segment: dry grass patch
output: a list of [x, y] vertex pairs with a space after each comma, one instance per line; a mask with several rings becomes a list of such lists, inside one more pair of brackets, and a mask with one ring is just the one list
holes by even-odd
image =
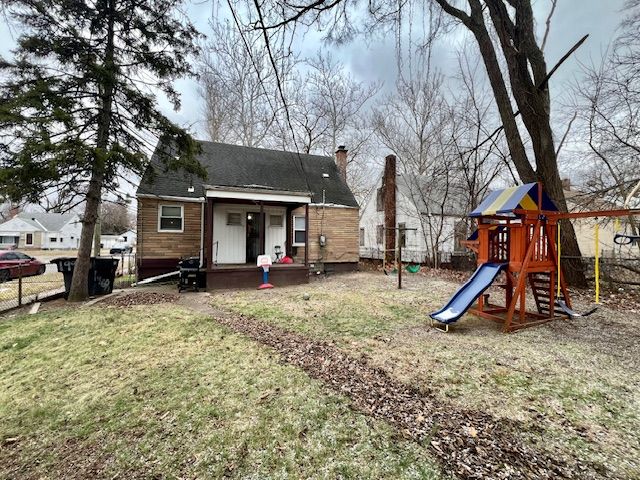
[[[56, 291], [64, 288], [64, 281], [62, 273], [52, 272], [41, 275], [24, 277], [22, 278], [22, 294], [24, 298], [34, 295], [52, 291]], [[0, 303], [7, 303], [13, 301], [17, 304], [19, 285], [18, 279], [15, 279], [4, 283], [0, 283]]]
[[[318, 338], [331, 339], [351, 354], [360, 355], [406, 382], [460, 407], [486, 411], [496, 416], [517, 419], [527, 427], [523, 434], [530, 441], [553, 452], [567, 453], [599, 465], [612, 476], [620, 478], [640, 478], [640, 339], [640, 319], [636, 313], [602, 308], [589, 318], [554, 323], [508, 335], [502, 334], [498, 325], [470, 316], [464, 317], [448, 335], [428, 328], [427, 314], [442, 305], [459, 285], [450, 282], [421, 276], [407, 276], [407, 289], [399, 292], [391, 279], [380, 274], [361, 273], [335, 277], [308, 285], [266, 292], [244, 291], [216, 295], [212, 300], [216, 306], [253, 316]], [[309, 292], [311, 299], [306, 303], [302, 298], [302, 292]]]
[[437, 471], [420, 445], [400, 439], [388, 425], [353, 412], [345, 398], [329, 393], [296, 368], [279, 365], [273, 352], [229, 331], [205, 317], [175, 306], [163, 305], [103, 309], [97, 305], [91, 308], [65, 309], [0, 322], [0, 478], [231, 478], [438, 478]]

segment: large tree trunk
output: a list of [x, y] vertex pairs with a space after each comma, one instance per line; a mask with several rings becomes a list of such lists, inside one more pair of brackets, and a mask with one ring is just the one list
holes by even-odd
[[102, 174], [94, 170], [88, 189], [77, 258], [74, 268], [74, 271], [68, 300], [73, 302], [86, 300], [89, 296], [88, 291], [88, 277], [89, 273], [92, 244], [101, 196], [102, 184]]
[[102, 103], [98, 119], [96, 141], [96, 146], [91, 177], [87, 193], [85, 210], [77, 259], [75, 265], [71, 286], [68, 298], [69, 301], [82, 301], [88, 299], [88, 275], [90, 267], [92, 242], [96, 223], [97, 222], [108, 153], [116, 69], [114, 62], [114, 30], [115, 0], [110, 0], [107, 6], [107, 43], [105, 49], [104, 66], [104, 72], [100, 78], [101, 83], [97, 86], [102, 90], [101, 95]]
[[[522, 182], [541, 181], [550, 197], [561, 211], [568, 211], [558, 167], [552, 130], [550, 124], [550, 98], [546, 81], [547, 71], [543, 53], [536, 43], [532, 9], [529, 0], [510, 2], [515, 11], [515, 25], [503, 0], [484, 0], [495, 28], [508, 69], [511, 91], [509, 95], [497, 58], [496, 47], [491, 39], [485, 22], [484, 5], [478, 0], [468, 0], [471, 14], [454, 7], [445, 0], [435, 0], [445, 12], [459, 19], [475, 36], [484, 62], [504, 129], [511, 157]], [[580, 259], [581, 255], [573, 225], [564, 221], [562, 228], [562, 249], [568, 258], [564, 264], [566, 281], [577, 286], [586, 286], [586, 280]], [[523, 142], [517, 127], [511, 103], [511, 94], [515, 100], [531, 140], [536, 162], [535, 171], [526, 155]]]

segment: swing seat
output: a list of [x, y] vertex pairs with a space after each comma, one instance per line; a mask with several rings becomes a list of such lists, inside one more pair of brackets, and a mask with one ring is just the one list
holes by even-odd
[[596, 312], [598, 308], [597, 306], [588, 311], [584, 313], [579, 313], [568, 307], [568, 305], [562, 300], [557, 300], [557, 304], [560, 308], [566, 314], [571, 318], [587, 317]]
[[640, 236], [621, 234], [615, 234], [614, 239], [613, 238], [614, 242], [615, 243], [619, 245], [630, 245], [636, 242], [640, 243]]

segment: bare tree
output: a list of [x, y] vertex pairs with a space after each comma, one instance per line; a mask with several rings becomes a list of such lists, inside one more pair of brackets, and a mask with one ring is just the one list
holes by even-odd
[[[550, 116], [550, 98], [548, 84], [549, 74], [543, 52], [536, 39], [534, 17], [530, 0], [511, 1], [507, 0], [466, 0], [467, 8], [458, 8], [446, 0], [433, 0], [448, 14], [459, 21], [475, 37], [491, 85], [513, 163], [521, 180], [525, 182], [542, 181], [548, 193], [560, 210], [567, 211], [567, 206], [559, 173]], [[580, 256], [580, 251], [573, 226], [568, 222], [562, 224], [563, 234], [563, 249], [568, 258]], [[534, 167], [528, 158], [512, 105], [514, 99], [531, 143], [534, 156]], [[581, 265], [577, 260], [566, 264], [566, 274], [569, 282], [578, 285], [587, 285]], [[506, 61], [509, 89], [499, 62], [499, 55]], [[490, 34], [490, 28], [496, 33], [498, 40], [497, 46]]]
[[427, 65], [411, 78], [401, 77], [397, 80], [395, 92], [387, 96], [381, 103], [379, 107], [374, 109], [373, 124], [380, 141], [398, 157], [401, 167], [405, 172], [424, 176], [436, 157], [434, 150], [437, 144], [436, 139], [443, 131], [448, 120], [442, 86], [444, 77], [439, 72], [431, 72]]
[[123, 204], [110, 202], [104, 202], [101, 207], [100, 215], [101, 219], [101, 229], [105, 232], [121, 233], [133, 227], [134, 222], [132, 217], [128, 210], [127, 206]]
[[[640, 0], [631, 0], [626, 3], [628, 15], [622, 24], [622, 29], [609, 50], [605, 53], [598, 66], [592, 64], [583, 66], [584, 78], [575, 85], [575, 93], [581, 127], [582, 140], [586, 143], [593, 165], [587, 175], [586, 188], [588, 194], [584, 199], [587, 203], [595, 197], [603, 198], [614, 204], [623, 204], [640, 180], [640, 86]], [[628, 220], [634, 232], [638, 233], [638, 228], [632, 217]]]
[[[497, 137], [491, 141], [481, 145], [482, 141], [490, 135], [489, 125], [494, 125], [496, 116], [495, 107], [483, 78], [479, 75], [480, 59], [470, 57], [469, 49], [465, 47], [459, 52], [457, 57], [459, 72], [454, 86], [453, 99], [449, 106], [451, 131], [450, 136], [454, 151], [455, 165], [461, 184], [464, 185], [465, 211], [473, 211], [487, 194], [490, 185], [510, 163], [505, 155], [501, 137]], [[508, 182], [514, 177], [503, 179]]]
[[280, 104], [276, 102], [274, 72], [264, 55], [260, 54], [262, 48], [260, 38], [251, 38], [247, 33], [241, 34], [228, 24], [211, 22], [212, 39], [206, 46], [200, 69], [201, 79], [200, 91], [205, 105], [205, 118], [210, 139], [216, 141], [237, 143], [246, 146], [263, 146], [271, 141], [272, 130], [277, 118]]

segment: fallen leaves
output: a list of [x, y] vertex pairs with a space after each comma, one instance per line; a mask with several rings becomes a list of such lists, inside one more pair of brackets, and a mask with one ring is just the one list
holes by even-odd
[[578, 460], [564, 460], [552, 457], [527, 445], [514, 433], [519, 428], [515, 421], [501, 420], [483, 412], [460, 409], [438, 401], [430, 392], [422, 392], [410, 386], [394, 380], [382, 369], [370, 366], [365, 360], [352, 358], [332, 344], [307, 338], [301, 335], [248, 317], [220, 312], [214, 316], [218, 322], [252, 339], [275, 349], [283, 362], [297, 366], [309, 375], [350, 398], [355, 409], [394, 425], [403, 436], [421, 442], [426, 439], [431, 451], [439, 460], [446, 473], [467, 479], [504, 479], [599, 478], [599, 472]]
[[179, 294], [160, 292], [142, 292], [127, 292], [123, 294], [108, 297], [101, 301], [100, 304], [109, 306], [122, 307], [126, 307], [138, 305], [149, 305], [161, 303], [177, 303], [180, 298]]

